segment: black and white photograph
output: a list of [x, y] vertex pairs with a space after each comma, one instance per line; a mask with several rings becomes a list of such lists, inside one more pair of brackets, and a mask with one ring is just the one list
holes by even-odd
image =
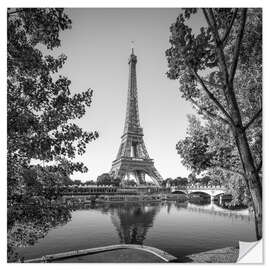
[[263, 49], [263, 7], [191, 7], [180, 7], [148, 7], [68, 7], [63, 0], [63, 7], [8, 6], [5, 10], [7, 43], [5, 48], [7, 63], [5, 83], [7, 131], [5, 160], [6, 168], [6, 201], [1, 200], [6, 209], [7, 225], [6, 234], [6, 263], [184, 263], [188, 264], [213, 263], [237, 263], [264, 238], [263, 213]]

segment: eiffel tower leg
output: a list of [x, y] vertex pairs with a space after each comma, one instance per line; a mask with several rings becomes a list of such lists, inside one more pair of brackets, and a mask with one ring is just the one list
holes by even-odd
[[149, 176], [152, 178], [156, 185], [161, 186], [163, 180], [161, 176], [157, 170], [154, 166], [152, 166], [149, 171]]
[[138, 183], [139, 185], [144, 184], [145, 184], [145, 173], [142, 171], [136, 171], [136, 177], [138, 181]]
[[120, 179], [120, 183], [123, 184], [126, 173], [126, 170], [121, 166], [115, 170], [112, 172], [111, 172], [114, 178], [118, 178]]

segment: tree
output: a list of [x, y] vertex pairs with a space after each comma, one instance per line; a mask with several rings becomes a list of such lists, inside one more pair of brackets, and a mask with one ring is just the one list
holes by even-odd
[[85, 185], [96, 185], [96, 182], [94, 180], [90, 180], [83, 183]]
[[[13, 207], [21, 208], [19, 212], [24, 212], [29, 201], [37, 208], [41, 207], [43, 212], [58, 211], [59, 205], [51, 205], [51, 201], [55, 198], [55, 190], [75, 171], [85, 172], [87, 168], [81, 163], [72, 161], [76, 154], [83, 154], [86, 148], [86, 144], [98, 137], [98, 132], [83, 131], [74, 121], [82, 117], [91, 103], [93, 91], [90, 89], [86, 91], [72, 95], [70, 89], [70, 80], [63, 76], [57, 76], [58, 72], [64, 64], [67, 58], [64, 54], [56, 58], [42, 52], [48, 52], [61, 45], [59, 35], [61, 31], [71, 28], [71, 21], [61, 8], [16, 8], [7, 10], [7, 16], [7, 145], [8, 149], [7, 158], [8, 204], [8, 221], [13, 220], [8, 228], [9, 233], [12, 233], [13, 225], [21, 221], [22, 215], [14, 215]], [[35, 166], [31, 165], [33, 160], [40, 164]], [[40, 190], [47, 190], [46, 194]], [[35, 216], [31, 216], [32, 221]]]
[[[262, 94], [262, 14], [261, 9], [214, 9], [210, 8], [199, 11], [204, 15], [206, 25], [201, 27], [199, 34], [194, 34], [187, 23], [198, 11], [198, 9], [184, 9], [183, 13], [178, 16], [176, 22], [170, 27], [171, 33], [170, 42], [171, 48], [166, 51], [169, 69], [167, 74], [169, 78], [179, 80], [182, 96], [192, 103], [199, 113], [214, 124], [227, 130], [234, 140], [241, 166], [241, 172], [251, 196], [255, 215], [257, 238], [262, 238], [262, 186], [259, 173], [261, 169], [262, 159], [261, 154], [261, 126], [262, 104], [261, 100]], [[255, 138], [251, 138], [255, 133]]]
[[14, 252], [16, 247], [23, 247], [35, 244], [40, 238], [44, 238], [49, 231], [49, 230], [58, 226], [66, 224], [71, 218], [71, 212], [68, 208], [63, 205], [59, 205], [56, 207], [51, 206], [50, 208], [45, 206], [46, 207], [39, 206], [41, 207], [37, 207], [37, 203], [33, 202], [32, 198], [31, 196], [31, 200], [25, 201], [25, 207], [12, 207], [8, 208], [8, 235], [7, 239], [8, 247], [8, 261], [13, 262], [18, 260], [18, 254]]
[[137, 186], [137, 183], [133, 180], [128, 180], [128, 179], [124, 181], [124, 185], [127, 186], [133, 186], [131, 187]]
[[112, 181], [112, 185], [118, 187], [119, 187], [121, 183], [121, 179], [119, 178], [113, 178]]
[[105, 173], [101, 174], [101, 175], [97, 177], [97, 185], [111, 185], [112, 183], [112, 179], [109, 173]]
[[184, 177], [185, 178], [179, 177], [175, 178], [174, 180], [177, 186], [187, 186], [188, 184], [188, 179]]
[[241, 161], [233, 138], [227, 128], [210, 120], [203, 125], [200, 120], [200, 119], [194, 116], [188, 116], [189, 124], [186, 137], [178, 142], [176, 149], [181, 156], [183, 165], [198, 174], [211, 168], [214, 168], [241, 175], [244, 175], [241, 171]]
[[78, 180], [73, 180], [73, 184], [76, 185], [82, 185], [82, 184], [81, 180], [77, 179]]
[[[81, 154], [85, 153], [86, 144], [99, 136], [96, 132], [83, 131], [79, 126], [71, 121], [80, 118], [84, 115], [86, 107], [90, 107], [93, 91], [89, 90], [72, 96], [69, 88], [71, 81], [62, 76], [56, 77], [57, 73], [66, 61], [65, 55], [55, 58], [49, 55], [44, 55], [36, 46], [42, 44], [49, 50], [60, 46], [59, 31], [71, 28], [71, 22], [62, 9], [44, 9], [20, 9], [8, 10], [8, 30], [7, 52], [8, 59], [7, 82], [7, 97], [8, 143], [8, 186], [14, 193], [18, 187], [19, 179], [23, 169], [29, 167], [31, 160], [54, 161], [58, 163], [56, 167], [64, 161], [66, 167], [69, 166], [70, 172], [77, 171], [85, 172], [87, 168], [81, 163], [72, 163], [70, 159], [74, 158], [76, 153]], [[69, 161], [64, 159], [68, 157]]]
[[[207, 134], [200, 122], [195, 116], [188, 116], [189, 126], [187, 132], [187, 137], [183, 140], [179, 141], [176, 147], [177, 151], [182, 157], [182, 164], [190, 169], [194, 173], [199, 173], [209, 167], [211, 157], [211, 153], [208, 152], [208, 139]], [[190, 179], [191, 175], [189, 178], [193, 183], [195, 179]]]
[[114, 186], [119, 187], [121, 182], [120, 178], [114, 178], [108, 173], [105, 173], [101, 174], [101, 175], [97, 177], [97, 185], [110, 185]]
[[207, 175], [205, 176], [203, 176], [203, 177], [199, 179], [199, 183], [204, 186], [206, 186], [210, 183], [211, 179], [211, 177]]
[[194, 171], [188, 175], [188, 182], [189, 184], [193, 184], [193, 185], [197, 183], [197, 180], [195, 172]]
[[170, 178], [166, 178], [162, 183], [162, 184], [164, 187], [171, 186], [173, 183], [173, 179], [169, 177]]

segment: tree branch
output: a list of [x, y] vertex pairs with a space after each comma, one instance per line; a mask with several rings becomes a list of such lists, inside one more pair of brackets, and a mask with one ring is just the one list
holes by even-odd
[[229, 80], [231, 84], [233, 82], [237, 66], [240, 52], [241, 42], [243, 38], [244, 33], [244, 29], [246, 20], [247, 10], [246, 8], [243, 8], [241, 14], [241, 18], [240, 29], [236, 39], [235, 46], [235, 48], [232, 62], [232, 66], [230, 71]]
[[8, 15], [10, 15], [20, 12], [18, 11], [14, 11], [10, 12], [7, 12]]
[[210, 28], [212, 28], [209, 18], [209, 16], [208, 16], [206, 8], [202, 8], [205, 18]]
[[234, 11], [234, 13], [230, 23], [222, 39], [221, 40], [222, 44], [223, 42], [223, 47], [224, 45], [225, 44], [230, 32], [236, 17], [238, 12], [238, 8], [237, 7]]
[[203, 108], [199, 105], [197, 101], [196, 101], [192, 98], [190, 98], [190, 100], [194, 106], [196, 106], [199, 111], [200, 109], [205, 116], [210, 118], [214, 120], [219, 120], [225, 124], [227, 125], [231, 125], [229, 124], [231, 123], [222, 117], [218, 115], [211, 112], [210, 112], [204, 108]]
[[26, 10], [23, 8], [18, 10], [17, 8], [15, 11], [7, 12], [7, 14], [8, 16], [18, 13], [24, 12]]
[[256, 119], [262, 116], [262, 107], [253, 117], [244, 127], [244, 130], [248, 129], [253, 123]]
[[[223, 49], [223, 45], [219, 37], [218, 31], [216, 23], [212, 9], [209, 9], [209, 13], [211, 13], [212, 19], [211, 21], [206, 9], [203, 9], [203, 12], [207, 22], [213, 34], [215, 39], [217, 55], [219, 59], [219, 68], [220, 70], [223, 74], [224, 78], [224, 82], [227, 87], [228, 87], [229, 83], [229, 77], [228, 70], [227, 66]], [[229, 104], [228, 97], [226, 91], [226, 90], [223, 86], [223, 92], [227, 102], [227, 106]], [[213, 22], [214, 26], [212, 24]]]
[[219, 84], [221, 85], [213, 83], [212, 83], [208, 81], [202, 79], [202, 80], [205, 84], [213, 87], [218, 88], [223, 90], [223, 85]]
[[256, 169], [257, 172], [261, 172], [260, 171], [262, 167], [262, 158]]
[[200, 77], [194, 69], [192, 69], [193, 73], [205, 91], [209, 97], [216, 105], [227, 118], [232, 125], [234, 125], [234, 123], [232, 119], [225, 109], [224, 108], [215, 97], [208, 89], [205, 85], [201, 78]]
[[241, 175], [239, 176], [244, 177], [244, 172], [242, 172], [237, 170], [231, 169], [221, 166], [215, 166], [216, 168], [230, 172], [236, 174]]
[[212, 28], [214, 36], [216, 40], [216, 43], [217, 45], [221, 43], [220, 37], [219, 36], [218, 29], [215, 18], [212, 8], [207, 9], [209, 10], [209, 17], [208, 17], [211, 24], [212, 24]]

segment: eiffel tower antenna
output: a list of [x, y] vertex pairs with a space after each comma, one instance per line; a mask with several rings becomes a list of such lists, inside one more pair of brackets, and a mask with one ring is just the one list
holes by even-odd
[[138, 185], [145, 185], [145, 175], [149, 175], [156, 186], [160, 186], [163, 179], [154, 166], [154, 161], [149, 156], [143, 138], [143, 130], [140, 124], [138, 104], [137, 89], [136, 69], [137, 57], [134, 53], [134, 49], [132, 47], [132, 52], [129, 58], [129, 68], [128, 91], [126, 115], [124, 129], [119, 150], [116, 159], [112, 162], [111, 175], [116, 178], [120, 178], [123, 184], [126, 179], [130, 179], [131, 176], [136, 181]]
[[135, 41], [132, 40], [131, 42], [132, 46], [132, 54], [134, 54]]

